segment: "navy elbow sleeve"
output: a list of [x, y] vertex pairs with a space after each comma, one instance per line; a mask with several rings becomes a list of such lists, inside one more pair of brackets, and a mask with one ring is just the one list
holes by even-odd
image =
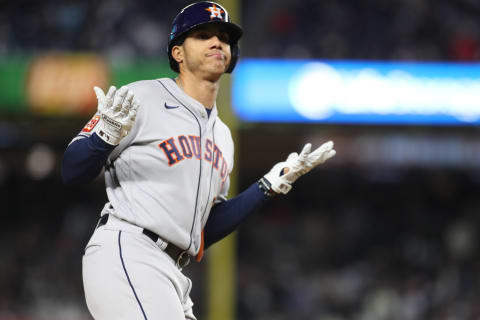
[[61, 170], [62, 182], [65, 184], [81, 184], [90, 182], [97, 177], [114, 147], [105, 143], [94, 134], [87, 138], [78, 139], [70, 144], [67, 148], [62, 159]]
[[207, 221], [205, 228], [205, 248], [222, 239], [231, 233], [249, 216], [265, 203], [270, 197], [266, 196], [263, 191], [259, 188], [258, 184], [254, 183], [247, 189], [236, 197], [227, 201], [220, 203], [213, 208]]

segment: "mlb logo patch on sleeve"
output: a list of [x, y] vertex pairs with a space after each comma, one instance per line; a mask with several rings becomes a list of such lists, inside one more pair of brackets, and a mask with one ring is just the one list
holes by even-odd
[[91, 132], [100, 120], [100, 116], [99, 115], [95, 115], [85, 126], [82, 130], [82, 132]]

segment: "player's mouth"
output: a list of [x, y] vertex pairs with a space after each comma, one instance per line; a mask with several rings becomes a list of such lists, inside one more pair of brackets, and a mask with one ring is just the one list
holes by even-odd
[[210, 57], [221, 60], [226, 60], [226, 57], [224, 53], [220, 52], [219, 52], [215, 51], [217, 52], [212, 52], [207, 54], [207, 55], [205, 56]]

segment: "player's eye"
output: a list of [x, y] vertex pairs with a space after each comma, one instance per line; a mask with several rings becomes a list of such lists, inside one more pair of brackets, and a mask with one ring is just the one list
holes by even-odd
[[212, 37], [212, 34], [208, 32], [204, 31], [199, 31], [196, 35], [197, 38], [199, 39], [206, 40]]
[[230, 41], [228, 33], [224, 32], [223, 32], [218, 35], [220, 40], [221, 41], [225, 43], [229, 43], [229, 39]]
[[230, 40], [229, 35], [228, 33], [223, 31], [219, 32], [214, 32], [206, 30], [200, 30], [191, 35], [198, 39], [205, 40], [207, 40], [215, 36], [217, 36], [220, 41], [228, 44]]

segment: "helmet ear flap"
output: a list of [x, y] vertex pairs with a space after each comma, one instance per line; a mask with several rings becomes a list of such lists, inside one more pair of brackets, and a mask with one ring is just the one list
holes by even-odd
[[177, 61], [175, 61], [170, 55], [169, 59], [169, 63], [171, 68], [174, 72], [179, 73], [179, 66]]
[[225, 73], [232, 73], [233, 69], [234, 69], [240, 54], [240, 49], [238, 45], [239, 44], [235, 44], [231, 46], [231, 61]]

